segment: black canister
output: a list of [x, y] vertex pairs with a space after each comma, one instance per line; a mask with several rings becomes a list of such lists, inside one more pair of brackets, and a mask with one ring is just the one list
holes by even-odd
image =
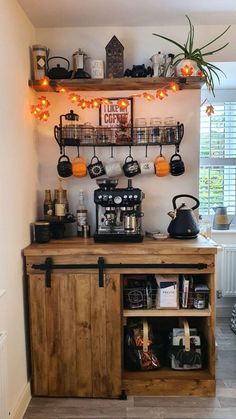
[[50, 241], [50, 222], [41, 220], [43, 221], [38, 221], [34, 223], [34, 234], [35, 242], [40, 243], [45, 243], [49, 241]]

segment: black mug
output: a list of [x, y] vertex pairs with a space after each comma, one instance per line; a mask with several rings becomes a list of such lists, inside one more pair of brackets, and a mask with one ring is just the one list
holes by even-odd
[[[139, 164], [137, 160], [133, 160], [133, 157], [131, 156], [127, 156], [125, 160], [125, 162], [123, 166], [123, 170], [126, 177], [133, 177], [141, 173], [141, 170]], [[128, 159], [131, 159], [129, 162]]]
[[[90, 163], [87, 167], [89, 174], [92, 179], [106, 174], [105, 169], [102, 162], [99, 160], [97, 156], [93, 156]], [[93, 161], [96, 159], [96, 162]]]
[[43, 221], [36, 221], [34, 224], [34, 238], [36, 243], [44, 243], [49, 242], [51, 237], [50, 228], [50, 223], [51, 222], [42, 220]]
[[70, 161], [69, 157], [64, 154], [59, 158], [57, 166], [57, 170], [60, 177], [67, 177], [72, 176], [72, 165]]
[[170, 171], [171, 175], [176, 176], [182, 175], [185, 171], [185, 168], [184, 163], [181, 157], [178, 153], [176, 153], [171, 157], [170, 162]]

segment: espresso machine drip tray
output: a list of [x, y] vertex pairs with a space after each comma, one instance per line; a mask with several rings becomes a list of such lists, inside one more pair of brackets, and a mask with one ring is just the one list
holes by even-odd
[[139, 234], [132, 234], [128, 233], [126, 234], [122, 233], [120, 234], [98, 233], [100, 234], [95, 233], [94, 236], [94, 241], [98, 243], [102, 243], [121, 242], [137, 242], [135, 243], [142, 242], [143, 240], [143, 235]]

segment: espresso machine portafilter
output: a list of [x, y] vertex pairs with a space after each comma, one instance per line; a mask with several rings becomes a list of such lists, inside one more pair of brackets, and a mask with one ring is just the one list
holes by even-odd
[[99, 179], [97, 182], [100, 188], [94, 191], [94, 200], [96, 207], [96, 230], [94, 236], [95, 242], [140, 242], [143, 240], [142, 227], [142, 218], [143, 214], [141, 208], [142, 200], [144, 196], [143, 192], [138, 188], [132, 188], [132, 179], [129, 179], [127, 188], [115, 188], [119, 180], [111, 179]]

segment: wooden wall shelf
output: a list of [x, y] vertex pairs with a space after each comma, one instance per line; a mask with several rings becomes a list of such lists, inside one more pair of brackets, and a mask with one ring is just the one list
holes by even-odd
[[144, 309], [126, 310], [128, 309], [123, 310], [123, 317], [176, 317], [174, 316], [183, 317], [209, 317], [211, 316], [211, 312], [210, 308], [206, 309], [154, 309]]
[[58, 87], [60, 86], [72, 91], [112, 91], [116, 90], [120, 91], [125, 90], [153, 90], [165, 87], [172, 81], [174, 81], [180, 85], [180, 89], [199, 89], [203, 86], [204, 82], [200, 77], [179, 78], [151, 77], [144, 78], [127, 78], [105, 79], [72, 79], [50, 80], [49, 86], [45, 87], [40, 86], [40, 81], [29, 80], [29, 86], [40, 92], [56, 92]]

